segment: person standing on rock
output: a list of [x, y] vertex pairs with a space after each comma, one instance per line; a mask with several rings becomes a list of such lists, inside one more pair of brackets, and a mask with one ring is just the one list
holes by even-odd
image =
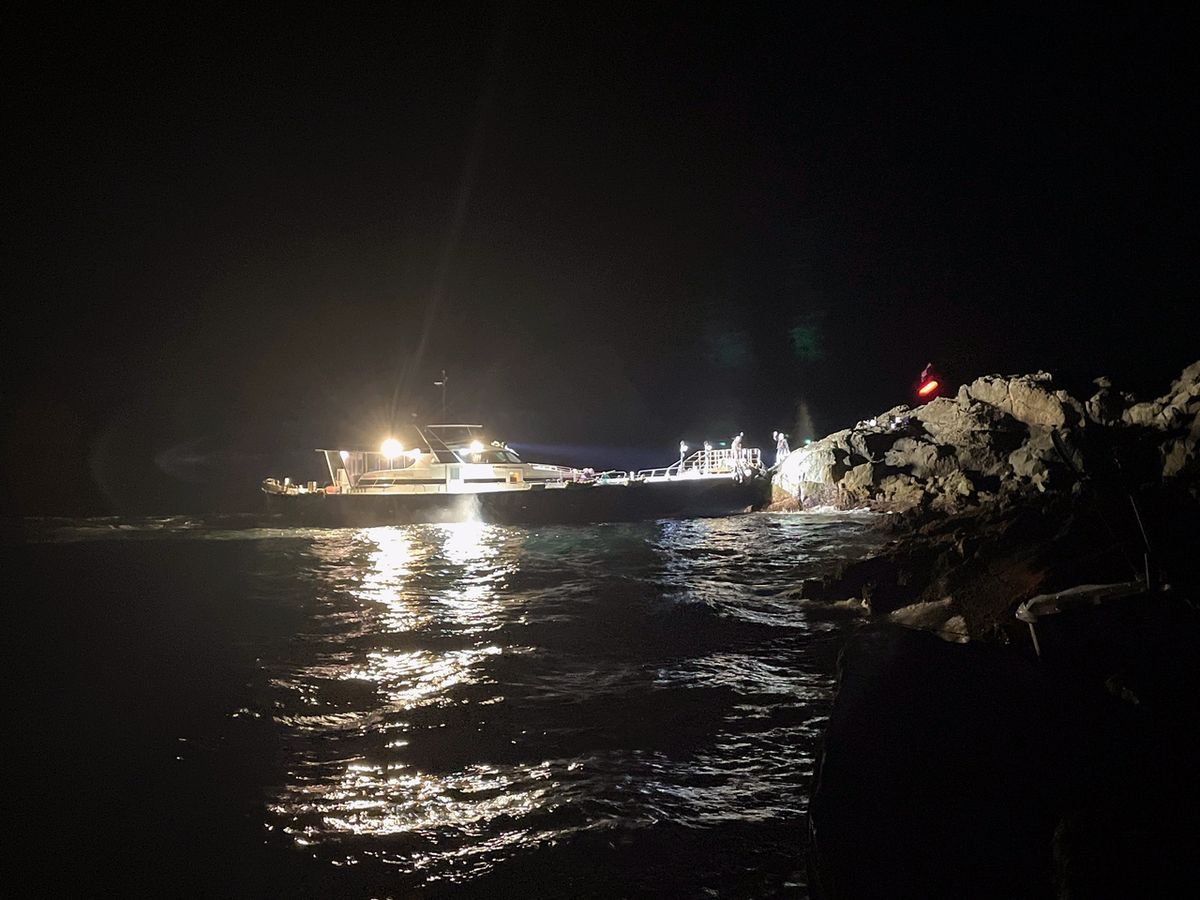
[[941, 391], [941, 380], [934, 370], [932, 363], [927, 363], [920, 376], [916, 389], [916, 396], [922, 402], [926, 402], [937, 396]]
[[742, 452], [743, 432], [739, 432], [731, 441], [731, 447], [733, 459], [738, 462], [741, 458]]
[[775, 467], [779, 468], [784, 460], [790, 452], [789, 442], [784, 432], [773, 432], [773, 436], [776, 440], [776, 448]]

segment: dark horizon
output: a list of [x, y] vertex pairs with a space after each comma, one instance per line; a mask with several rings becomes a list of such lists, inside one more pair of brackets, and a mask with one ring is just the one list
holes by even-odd
[[448, 418], [480, 421], [519, 448], [567, 448], [557, 463], [663, 465], [680, 440], [721, 440], [742, 429], [759, 446], [780, 426], [795, 432], [803, 400], [818, 436], [912, 399], [912, 380], [931, 361], [955, 384], [981, 374], [1050, 370], [1076, 393], [1104, 374], [1123, 389], [1154, 396], [1200, 354], [1196, 308], [1194, 174], [1188, 126], [1196, 111], [1185, 79], [1193, 17], [1169, 13], [909, 12], [897, 19], [778, 6], [716, 12], [630, 6], [589, 17], [535, 6], [468, 6], [394, 10], [391, 17], [226, 23], [177, 17], [116, 22], [99, 11], [29, 20], [7, 37], [9, 218], [4, 287], [12, 315], [5, 369], [4, 449], [15, 515], [237, 508], [266, 474], [304, 476], [314, 446], [373, 445], [409, 418], [440, 419], [439, 371], [450, 372]]

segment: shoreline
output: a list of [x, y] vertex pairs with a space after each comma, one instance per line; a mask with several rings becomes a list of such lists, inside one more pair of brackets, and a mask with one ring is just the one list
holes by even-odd
[[[1192, 763], [1200, 749], [1190, 727], [1200, 713], [1200, 595], [1200, 501], [1195, 458], [1200, 406], [1199, 362], [1185, 370], [1166, 397], [1097, 415], [1103, 404], [1074, 402], [1042, 375], [976, 381], [1006, 384], [991, 411], [966, 387], [955, 401], [906, 412], [903, 434], [871, 424], [831, 435], [791, 463], [793, 495], [777, 498], [776, 506], [886, 509], [895, 513], [877, 523], [893, 537], [879, 552], [802, 587], [801, 596], [819, 602], [860, 602], [871, 617], [847, 641], [839, 658], [834, 708], [825, 732], [810, 805], [807, 859], [812, 896], [818, 900], [871, 897], [1117, 897], [1200, 890], [1200, 878], [1185, 861], [1200, 827], [1200, 777]], [[1129, 585], [1120, 599], [1049, 600], [1070, 587], [1116, 583]], [[1031, 623], [1015, 617], [1022, 602], [1044, 612]], [[1039, 394], [1038, 402], [1013, 403], [1025, 387]], [[875, 460], [855, 460], [855, 448], [874, 451]]]

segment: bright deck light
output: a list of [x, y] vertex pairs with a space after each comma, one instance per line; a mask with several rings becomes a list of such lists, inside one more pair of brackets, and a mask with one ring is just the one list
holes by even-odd
[[483, 449], [483, 445], [481, 441], [477, 440], [473, 440], [469, 446], [471, 452], [476, 453], [480, 453]]
[[389, 438], [383, 442], [381, 449], [381, 453], [389, 459], [393, 459], [398, 456], [402, 455], [404, 451], [402, 446], [395, 438]]

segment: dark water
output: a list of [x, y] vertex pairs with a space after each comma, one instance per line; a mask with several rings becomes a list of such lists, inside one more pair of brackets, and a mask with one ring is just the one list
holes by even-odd
[[835, 654], [855, 613], [799, 601], [793, 590], [839, 558], [861, 555], [879, 540], [862, 517], [758, 514], [731, 518], [531, 529], [472, 524], [352, 530], [276, 530], [180, 519], [26, 522], [6, 564], [10, 709], [6, 759], [10, 862], [42, 890], [232, 896], [403, 896], [414, 893], [484, 896], [804, 896], [803, 818], [819, 733], [829, 708]]

